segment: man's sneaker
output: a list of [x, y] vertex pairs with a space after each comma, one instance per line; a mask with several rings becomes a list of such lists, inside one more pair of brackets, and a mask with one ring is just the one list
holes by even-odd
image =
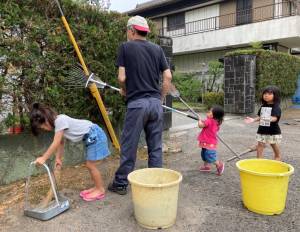
[[201, 166], [199, 169], [199, 171], [204, 172], [210, 172], [211, 171], [211, 167], [209, 166]]
[[217, 167], [217, 175], [222, 175], [223, 171], [224, 173], [225, 164], [224, 163], [220, 161], [218, 166]]
[[120, 195], [126, 195], [127, 193], [127, 187], [125, 186], [118, 186], [113, 183], [110, 183], [108, 187], [108, 190], [112, 192], [114, 192]]

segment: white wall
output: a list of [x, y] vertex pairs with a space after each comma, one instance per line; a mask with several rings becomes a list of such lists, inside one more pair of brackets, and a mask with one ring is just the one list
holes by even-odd
[[232, 46], [240, 46], [247, 45], [254, 41], [259, 41], [268, 42], [282, 40], [286, 40], [288, 43], [290, 39], [294, 43], [298, 41], [300, 46], [300, 16], [292, 16], [289, 17], [255, 23], [218, 30], [178, 37], [173, 38], [173, 52], [175, 55], [200, 51], [205, 51], [213, 49], [221, 49]]
[[185, 19], [186, 23], [187, 23], [200, 20], [209, 18], [219, 16], [220, 12], [220, 5], [218, 4], [214, 4], [216, 5], [213, 5], [197, 9], [189, 11], [188, 10], [185, 14]]
[[205, 73], [208, 69], [208, 62], [217, 60], [222, 57], [228, 52], [230, 51], [226, 50], [223, 50], [221, 51], [217, 51], [200, 53], [188, 54], [174, 56], [173, 59], [174, 65], [175, 63], [176, 72], [187, 73], [195, 73], [204, 71]]

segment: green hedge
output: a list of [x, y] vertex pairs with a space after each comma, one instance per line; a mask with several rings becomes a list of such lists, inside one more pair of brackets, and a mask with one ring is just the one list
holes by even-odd
[[[81, 89], [67, 90], [63, 84], [65, 79], [73, 65], [79, 63], [60, 17], [58, 9], [53, 0], [1, 0], [0, 5], [0, 59], [0, 82], [5, 77], [6, 83], [0, 85], [4, 86], [0, 91], [0, 96], [4, 88], [18, 102], [18, 108], [26, 111], [32, 102], [41, 101], [53, 107], [58, 111], [80, 118], [88, 118], [94, 121], [99, 121], [100, 115], [97, 105], [88, 90]], [[114, 12], [101, 12], [87, 6], [80, 5], [71, 0], [61, 0], [63, 10], [81, 50], [89, 69], [105, 81], [113, 85], [117, 85], [117, 71], [115, 65], [117, 50], [120, 43], [126, 40], [126, 28], [127, 16]], [[106, 106], [111, 109], [113, 122], [119, 122], [124, 112], [124, 100], [115, 92], [108, 90], [101, 93]], [[20, 71], [16, 79], [6, 76], [10, 69]], [[155, 39], [155, 35], [151, 34], [149, 39]], [[6, 106], [2, 104], [2, 112]]]
[[213, 106], [216, 105], [224, 106], [224, 93], [222, 92], [208, 92], [203, 95], [203, 102], [205, 106], [209, 109]]
[[297, 77], [300, 72], [300, 58], [284, 53], [271, 51], [260, 49], [248, 49], [244, 50], [238, 50], [231, 52], [227, 53], [226, 56], [247, 55], [256, 55], [257, 59], [256, 72], [257, 81], [256, 79], [256, 95], [259, 100], [261, 91], [265, 86], [270, 85], [275, 85], [279, 87], [281, 91], [282, 97], [289, 97], [294, 94], [296, 89]]

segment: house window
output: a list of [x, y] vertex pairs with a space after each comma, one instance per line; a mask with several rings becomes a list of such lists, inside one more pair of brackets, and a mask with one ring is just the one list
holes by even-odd
[[278, 51], [278, 43], [271, 43], [269, 44], [263, 44], [263, 49], [265, 50], [269, 50]]
[[167, 18], [167, 23], [168, 31], [183, 29], [185, 28], [185, 12], [180, 13], [171, 15], [170, 14]]
[[236, 17], [237, 25], [246, 24], [251, 23], [252, 21], [252, 0], [237, 0], [237, 7], [236, 12], [237, 10]]

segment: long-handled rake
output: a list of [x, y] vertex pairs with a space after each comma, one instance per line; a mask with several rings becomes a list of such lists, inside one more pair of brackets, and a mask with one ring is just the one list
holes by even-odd
[[[71, 69], [71, 70], [65, 80], [65, 87], [72, 88], [88, 88], [90, 85], [95, 84], [98, 88], [103, 89], [108, 88], [116, 91], [120, 91], [120, 89], [116, 87], [110, 85], [104, 82], [98, 77], [93, 73], [92, 73], [88, 76], [86, 76], [84, 72], [81, 68], [80, 66], [76, 66]], [[186, 113], [167, 106], [166, 105], [162, 105], [162, 107], [166, 109], [185, 116], [191, 118], [195, 120], [198, 120], [198, 116], [194, 116]]]

